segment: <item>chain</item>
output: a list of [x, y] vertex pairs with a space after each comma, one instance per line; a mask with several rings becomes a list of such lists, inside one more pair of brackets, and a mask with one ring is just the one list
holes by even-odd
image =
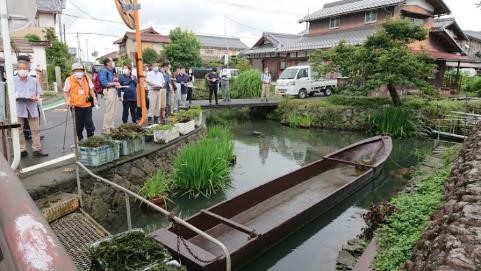
[[174, 221], [172, 217], [170, 217], [170, 221], [172, 222], [172, 226], [177, 236], [177, 252], [180, 262], [180, 255], [181, 257], [180, 248], [180, 243], [182, 242], [183, 245], [191, 256], [196, 260], [202, 263], [206, 263], [205, 264], [212, 262], [213, 261], [205, 260], [204, 260], [195, 255], [191, 249], [188, 245], [186, 241], [181, 235], [179, 230], [180, 230], [179, 226], [180, 224]]

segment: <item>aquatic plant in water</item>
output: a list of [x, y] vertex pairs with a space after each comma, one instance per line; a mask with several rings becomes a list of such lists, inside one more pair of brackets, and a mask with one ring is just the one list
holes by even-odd
[[404, 138], [409, 137], [418, 136], [422, 128], [422, 124], [420, 120], [416, 117], [412, 111], [403, 109], [403, 108], [387, 106], [376, 112], [372, 115], [371, 120], [371, 132], [378, 134], [388, 134], [396, 138]]
[[230, 166], [229, 162], [233, 155], [233, 145], [232, 136], [226, 128], [214, 127], [209, 129], [207, 137], [192, 145], [184, 147], [179, 153], [174, 163], [174, 180], [176, 188], [192, 197], [197, 197], [201, 195], [205, 197], [209, 197], [217, 192], [227, 188], [230, 177]]
[[289, 126], [295, 128], [299, 127], [306, 128], [310, 128], [312, 125], [313, 120], [311, 115], [308, 113], [291, 112], [288, 116], [288, 120]]
[[139, 192], [139, 195], [149, 200], [150, 200], [162, 197], [166, 197], [166, 196], [170, 189], [171, 182], [170, 178], [166, 174], [159, 170], [156, 174], [148, 178]]

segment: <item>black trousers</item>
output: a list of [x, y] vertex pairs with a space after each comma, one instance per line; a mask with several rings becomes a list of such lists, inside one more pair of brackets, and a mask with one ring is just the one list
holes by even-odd
[[127, 123], [129, 111], [130, 111], [132, 121], [134, 124], [137, 120], [137, 101], [123, 101], [123, 106], [122, 119], [123, 123]]
[[218, 103], [218, 85], [216, 84], [214, 85], [209, 85], [209, 103], [212, 103], [212, 95], [213, 93], [215, 97], [215, 101], [217, 105]]
[[84, 128], [86, 129], [87, 133], [87, 137], [90, 137], [94, 135], [95, 127], [92, 118], [92, 107], [80, 108], [82, 107], [75, 107], [74, 109], [75, 113], [76, 123], [77, 136], [79, 141], [83, 139], [83, 132]]
[[[142, 111], [141, 107], [137, 107], [137, 112], [136, 119], [139, 120], [142, 118]], [[145, 95], [146, 105], [147, 110], [148, 110], [150, 106], [150, 102], [148, 98], [148, 94], [146, 91]]]
[[194, 89], [189, 87], [187, 90], [187, 99], [189, 102], [190, 103], [192, 102], [193, 90]]

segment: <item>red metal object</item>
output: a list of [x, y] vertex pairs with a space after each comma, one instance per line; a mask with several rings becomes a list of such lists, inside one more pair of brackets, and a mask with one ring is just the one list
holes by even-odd
[[[185, 221], [204, 231], [224, 244], [230, 252], [233, 270], [241, 267], [301, 227], [329, 210], [365, 186], [379, 174], [392, 149], [392, 139], [387, 136], [378, 136], [358, 142], [333, 153], [322, 159], [237, 196], [198, 213]], [[153, 237], [164, 245], [175, 255], [178, 248], [184, 263], [192, 270], [223, 270], [225, 260], [218, 248], [200, 237], [195, 233], [180, 225], [176, 225], [153, 232]], [[177, 234], [183, 239], [182, 245], [178, 246]]]
[[63, 247], [40, 212], [20, 181], [2, 156], [0, 159], [0, 247], [3, 260], [0, 256], [0, 271], [7, 271], [66, 271], [77, 270], [72, 260]]

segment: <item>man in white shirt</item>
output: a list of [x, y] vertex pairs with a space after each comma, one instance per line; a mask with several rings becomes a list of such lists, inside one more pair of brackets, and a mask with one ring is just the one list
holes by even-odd
[[264, 70], [264, 72], [261, 77], [262, 83], [262, 87], [261, 100], [262, 102], [265, 98], [266, 103], [268, 101], [271, 83], [271, 76], [269, 72], [267, 66]]
[[165, 81], [164, 76], [160, 70], [158, 64], [154, 63], [152, 66], [152, 71], [147, 74], [146, 81], [149, 87], [149, 92], [148, 96], [149, 96], [150, 105], [148, 113], [148, 121], [151, 125], [151, 123], [158, 123], [161, 115], [161, 111], [165, 110], [166, 106], [166, 96]]
[[229, 84], [230, 84], [231, 75], [229, 71], [227, 68], [224, 68], [221, 73], [221, 88], [224, 102], [230, 102], [230, 88]]

